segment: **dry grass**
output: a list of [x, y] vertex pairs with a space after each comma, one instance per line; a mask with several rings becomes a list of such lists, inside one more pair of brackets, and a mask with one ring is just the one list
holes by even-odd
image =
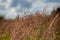
[[[58, 27], [59, 29], [60, 27], [60, 20], [59, 22], [60, 18], [58, 17], [54, 25], [53, 24], [53, 28], [52, 26], [50, 32], [52, 33], [48, 34], [47, 29], [49, 26], [49, 25], [53, 19], [53, 17], [54, 19], [53, 14], [49, 15], [48, 16], [43, 14], [40, 14], [36, 13], [38, 14], [26, 16], [25, 20], [24, 18], [19, 18], [21, 19], [17, 18], [15, 20], [11, 20], [5, 21], [7, 20], [2, 20], [0, 24], [0, 34], [3, 34], [1, 33], [5, 31], [8, 32], [10, 35], [10, 40], [46, 40], [44, 39], [49, 40], [47, 39], [52, 40], [59, 40], [60, 38], [60, 36], [58, 35], [60, 35]], [[48, 37], [48, 39], [45, 38]], [[46, 32], [47, 32], [47, 33], [46, 34]]]

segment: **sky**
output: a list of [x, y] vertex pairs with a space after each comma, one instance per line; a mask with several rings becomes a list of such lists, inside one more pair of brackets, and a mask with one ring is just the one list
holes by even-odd
[[[52, 8], [59, 7], [60, 7], [60, 0], [0, 0], [0, 16], [2, 16], [6, 19], [15, 19], [16, 17], [16, 16], [20, 15], [22, 17], [25, 15], [30, 15], [32, 11], [32, 13], [33, 13], [38, 10], [42, 11], [45, 7], [47, 11], [47, 14], [52, 13], [50, 12], [54, 9]], [[25, 14], [25, 12], [26, 12], [26, 13]]]

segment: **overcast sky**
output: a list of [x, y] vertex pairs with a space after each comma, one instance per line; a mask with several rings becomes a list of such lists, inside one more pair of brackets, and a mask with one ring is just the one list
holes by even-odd
[[[12, 18], [13, 20], [18, 14], [18, 12], [21, 16], [26, 15], [23, 13], [27, 11], [28, 12], [36, 12], [34, 11], [36, 10], [43, 10], [43, 8], [47, 8], [45, 9], [50, 13], [52, 11], [53, 7], [60, 7], [60, 0], [0, 0], [0, 15], [4, 16], [6, 19]], [[29, 14], [30, 13], [28, 13], [28, 14]]]

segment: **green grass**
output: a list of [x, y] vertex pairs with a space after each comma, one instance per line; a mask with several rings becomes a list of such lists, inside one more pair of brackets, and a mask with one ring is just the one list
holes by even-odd
[[30, 35], [26, 35], [28, 36], [24, 39], [27, 40], [35, 40], [36, 39], [34, 35], [32, 34]]
[[37, 32], [37, 36], [36, 37], [33, 33], [25, 38], [25, 40], [43, 40], [42, 34], [43, 36], [43, 30], [44, 32], [43, 28], [41, 29], [39, 29], [34, 32]]
[[60, 40], [60, 26], [57, 26], [56, 31], [56, 39], [54, 40]]
[[44, 40], [43, 34], [46, 29], [47, 31], [46, 27], [47, 29], [47, 24], [48, 23], [44, 22], [42, 23], [42, 27], [37, 29], [37, 28], [33, 31], [36, 32], [37, 32], [37, 36], [36, 37], [33, 33], [25, 38], [25, 40]]
[[10, 40], [10, 37], [8, 33], [4, 32], [0, 35], [0, 40]]

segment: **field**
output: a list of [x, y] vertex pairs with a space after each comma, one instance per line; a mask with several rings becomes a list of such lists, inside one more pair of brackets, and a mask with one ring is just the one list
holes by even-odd
[[2, 17], [0, 20], [0, 40], [60, 40], [60, 16], [56, 19], [54, 23], [50, 29], [51, 30], [47, 30], [49, 29], [49, 24], [50, 26], [51, 22], [56, 15], [54, 12], [50, 15], [49, 15], [37, 13], [33, 15], [26, 16], [25, 18], [20, 18], [18, 17], [14, 20], [4, 20]]

